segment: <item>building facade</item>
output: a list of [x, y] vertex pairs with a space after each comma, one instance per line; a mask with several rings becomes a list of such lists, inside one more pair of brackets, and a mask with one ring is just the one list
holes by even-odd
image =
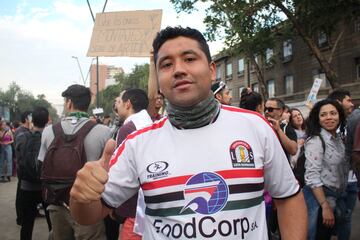
[[[109, 65], [99, 64], [99, 91], [103, 90], [107, 87], [116, 83], [115, 80], [115, 75], [119, 74], [124, 72], [122, 68], [120, 67], [116, 67], [112, 65]], [[95, 101], [96, 97], [97, 81], [97, 77], [96, 64], [92, 64], [90, 70], [90, 88], [92, 95], [92, 103]]]
[[[326, 80], [325, 75], [316, 59], [300, 36], [295, 35], [293, 38], [277, 44], [276, 49], [268, 49], [260, 60], [256, 56], [256, 60], [263, 70], [264, 77], [269, 97], [277, 97], [285, 101], [289, 106], [303, 108], [315, 78], [321, 78], [323, 81], [317, 99], [321, 99], [327, 96], [332, 89], [330, 85]], [[355, 104], [360, 105], [360, 17], [357, 21], [346, 26], [343, 34], [339, 41], [338, 45], [333, 54], [331, 63], [339, 78], [339, 82], [342, 88], [350, 91], [354, 100]], [[231, 56], [221, 53], [212, 57], [216, 65], [216, 80], [226, 82], [233, 96], [232, 105], [239, 106], [240, 96], [241, 90], [245, 87], [250, 87], [255, 91], [259, 91], [259, 87], [255, 69], [244, 56]], [[317, 43], [322, 53], [329, 59], [332, 51], [331, 47], [334, 43], [338, 34], [335, 34], [330, 38], [324, 34], [320, 34], [317, 38]]]

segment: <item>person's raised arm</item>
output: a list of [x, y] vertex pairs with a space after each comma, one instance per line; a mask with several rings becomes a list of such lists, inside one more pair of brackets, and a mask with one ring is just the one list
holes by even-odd
[[280, 141], [282, 145], [285, 149], [290, 155], [295, 155], [297, 151], [298, 145], [297, 146], [297, 141], [295, 141], [291, 139], [281, 130], [279, 121], [271, 118], [268, 118], [268, 121], [272, 124], [274, 129], [278, 135]]
[[150, 56], [149, 72], [148, 87], [148, 96], [149, 102], [148, 111], [151, 116], [155, 113], [155, 103], [158, 90], [158, 85], [156, 71], [155, 67], [153, 51], [152, 53], [151, 51]]
[[97, 223], [107, 215], [108, 215], [111, 210], [102, 204], [101, 199], [101, 195], [104, 191], [106, 182], [108, 181], [109, 161], [114, 151], [116, 144], [114, 140], [110, 139], [105, 146], [102, 157], [97, 161], [87, 162], [82, 169], [78, 171], [77, 176], [70, 193], [70, 210], [72, 215], [76, 222], [83, 225], [89, 225]]

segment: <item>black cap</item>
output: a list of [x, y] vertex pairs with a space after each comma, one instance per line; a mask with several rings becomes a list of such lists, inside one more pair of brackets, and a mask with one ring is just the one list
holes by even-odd
[[217, 82], [216, 81], [213, 85], [212, 83], [211, 89], [214, 94], [216, 94], [220, 91], [225, 88], [226, 85], [225, 82], [221, 81]]
[[90, 89], [82, 85], [76, 84], [70, 86], [63, 92], [62, 93], [62, 97], [70, 98], [71, 99], [75, 97], [87, 96], [91, 95]]

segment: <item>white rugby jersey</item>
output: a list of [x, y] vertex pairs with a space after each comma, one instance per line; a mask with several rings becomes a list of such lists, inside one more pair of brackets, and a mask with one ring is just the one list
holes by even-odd
[[245, 110], [227, 106], [222, 106], [218, 118], [212, 124], [196, 129], [178, 129], [171, 125], [168, 119], [163, 119], [149, 127], [140, 130], [130, 135], [115, 152], [110, 164], [109, 180], [106, 184], [102, 199], [107, 206], [115, 208], [128, 199], [141, 187], [145, 196], [146, 210], [146, 224], [143, 239], [255, 239], [267, 239], [267, 233], [263, 192], [265, 187], [274, 198], [284, 198], [296, 194], [299, 190], [299, 186], [294, 177], [278, 139], [269, 124], [258, 114]]

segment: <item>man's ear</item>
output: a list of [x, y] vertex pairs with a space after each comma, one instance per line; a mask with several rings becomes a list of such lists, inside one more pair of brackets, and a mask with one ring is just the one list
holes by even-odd
[[132, 106], [130, 99], [129, 99], [125, 102], [125, 106], [127, 110], [133, 107]]
[[216, 79], [216, 64], [212, 61], [209, 65], [211, 76], [211, 80], [213, 83]]
[[215, 94], [215, 98], [220, 101], [222, 100], [222, 94], [220, 93], [221, 91], [220, 92]]
[[73, 104], [71, 99], [67, 99], [66, 102], [66, 107], [69, 109], [71, 109]]

